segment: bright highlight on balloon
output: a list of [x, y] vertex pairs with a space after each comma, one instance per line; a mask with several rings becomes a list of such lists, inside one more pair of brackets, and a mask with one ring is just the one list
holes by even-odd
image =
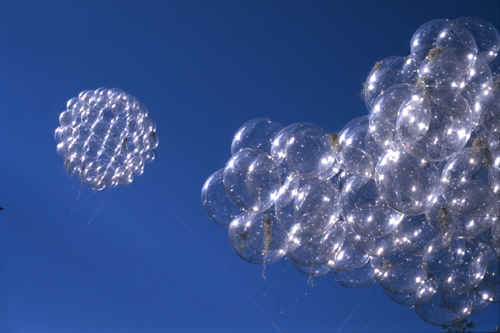
[[231, 148], [232, 156], [226, 166], [210, 176], [202, 190], [202, 204], [209, 217], [219, 224], [229, 228], [229, 239], [234, 251], [244, 260], [261, 265], [270, 264], [286, 256], [299, 271], [312, 277], [332, 272], [335, 279], [343, 286], [358, 288], [377, 282], [392, 300], [415, 309], [419, 316], [433, 325], [450, 325], [484, 309], [493, 302], [500, 302], [500, 189], [500, 34], [491, 24], [478, 18], [466, 17], [453, 20], [436, 20], [423, 24], [412, 36], [409, 56], [388, 58], [375, 64], [362, 88], [369, 115], [351, 120], [338, 134], [329, 133], [314, 124], [300, 123], [284, 127], [272, 119], [260, 118], [244, 124], [235, 135]]
[[153, 161], [157, 155], [154, 149], [158, 146], [158, 137], [156, 133], [156, 124], [148, 115], [147, 108], [133, 96], [118, 89], [100, 88], [94, 91], [89, 90], [81, 92], [78, 97], [73, 98], [67, 102], [67, 110], [61, 113], [59, 120], [61, 126], [56, 129], [55, 138], [58, 143], [57, 148], [57, 153], [64, 161], [64, 167], [69, 175], [82, 183], [87, 183], [92, 189], [97, 190], [114, 188], [118, 185], [127, 185], [143, 173], [145, 164]]

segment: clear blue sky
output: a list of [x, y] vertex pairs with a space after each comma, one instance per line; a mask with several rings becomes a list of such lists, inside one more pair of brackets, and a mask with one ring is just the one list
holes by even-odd
[[[208, 332], [338, 332], [403, 332], [442, 332], [441, 328], [424, 323], [413, 310], [391, 301], [377, 285], [355, 291], [338, 285], [331, 274], [317, 279], [314, 289], [306, 284], [307, 278], [283, 260], [266, 268], [267, 281], [261, 277], [262, 267], [244, 262], [231, 250], [226, 229], [215, 224], [205, 214], [200, 204], [200, 190], [207, 177], [225, 164], [229, 157], [232, 136], [244, 122], [257, 117], [271, 117], [286, 126], [298, 122], [311, 122], [329, 131], [339, 131], [349, 120], [368, 113], [359, 95], [362, 84], [374, 63], [387, 57], [407, 55], [412, 34], [422, 24], [433, 19], [478, 16], [500, 28], [500, 1], [183, 1], [46, 1], [0, 0], [0, 206], [6, 209], [0, 214], [0, 332], [157, 331]], [[144, 103], [155, 121], [160, 141], [157, 160], [146, 166], [144, 174], [127, 187], [95, 193], [85, 185], [78, 199], [79, 182], [66, 176], [52, 136], [67, 101], [83, 90], [118, 86]], [[497, 303], [469, 320], [480, 321], [480, 331], [499, 325], [499, 307]]]

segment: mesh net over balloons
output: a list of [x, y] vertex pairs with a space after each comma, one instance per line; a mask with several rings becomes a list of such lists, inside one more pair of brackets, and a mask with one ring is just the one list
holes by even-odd
[[74, 177], [82, 183], [87, 183], [92, 189], [97, 190], [130, 184], [134, 178], [143, 174], [145, 164], [153, 161], [157, 155], [154, 149], [158, 146], [158, 139], [155, 122], [149, 117], [147, 108], [133, 96], [118, 89], [111, 89], [101, 88], [94, 91], [89, 90], [81, 92], [78, 97], [73, 98], [67, 102], [67, 110], [61, 113], [59, 119], [60, 125], [55, 132], [55, 138], [58, 143], [57, 148], [57, 153], [64, 161], [64, 167], [69, 175]]
[[202, 205], [208, 216], [219, 225], [228, 227], [231, 247], [243, 260], [260, 265], [272, 264], [286, 256], [299, 271], [312, 277], [332, 273], [337, 282], [349, 288], [359, 288], [377, 282], [393, 301], [413, 308], [422, 319], [434, 325], [452, 325], [500, 300], [500, 221], [499, 210], [500, 186], [500, 34], [490, 23], [476, 17], [463, 17], [453, 20], [436, 20], [425, 23], [412, 36], [409, 55], [402, 57], [391, 57], [376, 63], [362, 88], [368, 115], [352, 120], [338, 133], [330, 133], [313, 124], [299, 123], [285, 127], [270, 118], [258, 118], [245, 123], [235, 134], [231, 147], [232, 155], [226, 165], [208, 178], [202, 189]]

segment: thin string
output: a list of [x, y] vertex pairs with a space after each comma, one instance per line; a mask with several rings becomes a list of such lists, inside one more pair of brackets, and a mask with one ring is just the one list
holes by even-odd
[[106, 192], [106, 194], [97, 208], [93, 215], [91, 219], [89, 220], [88, 225], [94, 220], [110, 199], [116, 191], [118, 187], [115, 187], [111, 192], [111, 190]]
[[357, 304], [353, 309], [349, 315], [345, 320], [338, 330], [337, 333], [339, 333], [344, 326], [345, 326], [352, 316], [366, 299], [368, 295], [372, 288], [373, 288], [374, 284], [372, 284], [363, 297], [359, 300]]
[[163, 202], [172, 213], [184, 226], [197, 241], [210, 255], [214, 260], [224, 271], [241, 290], [260, 311], [275, 328], [278, 332], [283, 333], [275, 324], [265, 313], [252, 298], [244, 289], [226, 269], [222, 264], [196, 235], [183, 220], [159, 194], [147, 180], [144, 176], [141, 177], [152, 190]]

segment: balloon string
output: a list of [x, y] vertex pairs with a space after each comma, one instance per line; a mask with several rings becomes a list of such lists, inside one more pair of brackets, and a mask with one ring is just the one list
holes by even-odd
[[265, 313], [245, 290], [236, 280], [226, 269], [222, 264], [196, 235], [183, 220], [171, 207], [164, 199], [153, 187], [147, 180], [143, 175], [140, 179], [143, 179], [146, 183], [152, 190], [163, 202], [172, 213], [184, 226], [197, 241], [210, 255], [214, 260], [224, 271], [241, 290], [248, 298], [260, 311], [265, 317], [275, 328], [278, 332], [283, 333], [276, 325]]
[[372, 288], [373, 288], [374, 284], [372, 284], [363, 297], [359, 300], [357, 304], [353, 309], [349, 315], [345, 320], [338, 330], [337, 333], [339, 333], [344, 326], [345, 326], [352, 316], [366, 299], [368, 295]]
[[[387, 311], [380, 316], [369, 324], [359, 331], [357, 332], [359, 333], [379, 320], [390, 312], [392, 311], [389, 310]], [[393, 310], [392, 312], [396, 311], [397, 310]]]
[[106, 195], [105, 195], [95, 212], [90, 220], [89, 219], [88, 225], [90, 225], [90, 224], [97, 216], [107, 203], [109, 200], [113, 195], [117, 189], [119, 187], [115, 187], [113, 191], [107, 191]]

